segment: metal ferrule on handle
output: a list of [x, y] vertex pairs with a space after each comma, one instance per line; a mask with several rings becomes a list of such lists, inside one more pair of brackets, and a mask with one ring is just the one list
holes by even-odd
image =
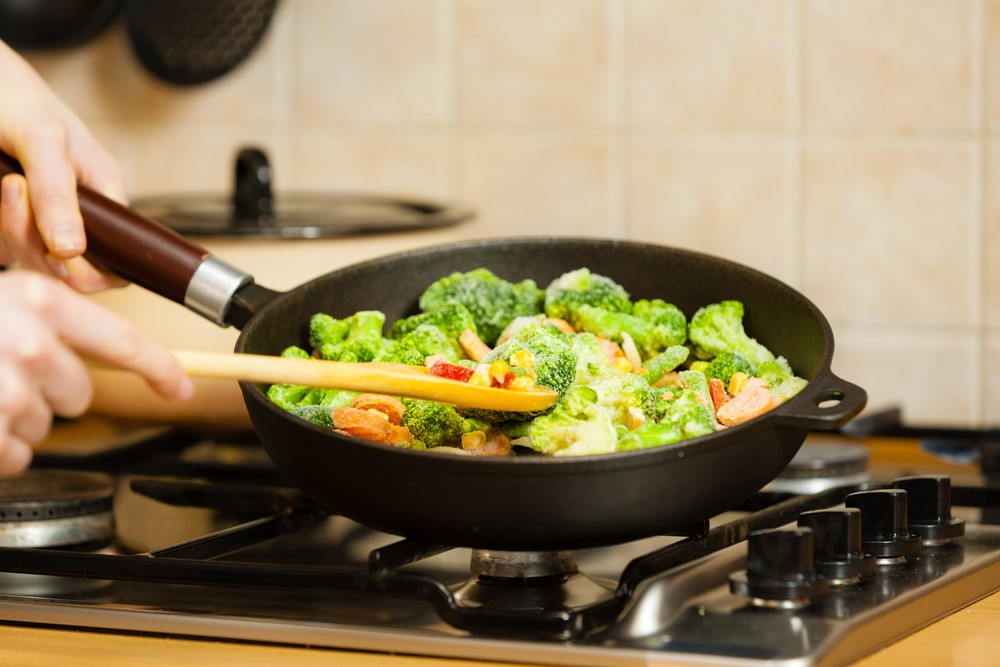
[[226, 317], [233, 296], [237, 290], [252, 281], [251, 276], [214, 257], [209, 254], [196, 269], [187, 287], [184, 297], [184, 306], [221, 326], [229, 326]]

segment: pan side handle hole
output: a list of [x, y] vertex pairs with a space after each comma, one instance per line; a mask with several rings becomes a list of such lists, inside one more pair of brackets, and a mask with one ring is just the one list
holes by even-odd
[[844, 392], [837, 390], [829, 390], [817, 396], [814, 400], [816, 407], [822, 410], [827, 410], [835, 408], [840, 405], [844, 398]]

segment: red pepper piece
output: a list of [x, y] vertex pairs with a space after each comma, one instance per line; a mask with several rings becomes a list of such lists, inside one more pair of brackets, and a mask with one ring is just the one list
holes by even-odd
[[428, 370], [429, 375], [443, 377], [464, 382], [467, 382], [473, 374], [473, 369], [446, 361], [436, 361]]

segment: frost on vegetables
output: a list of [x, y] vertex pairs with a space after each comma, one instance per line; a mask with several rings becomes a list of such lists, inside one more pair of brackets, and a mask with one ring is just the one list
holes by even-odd
[[426, 366], [430, 374], [479, 385], [526, 390], [538, 386], [558, 392], [560, 399], [546, 412], [531, 414], [470, 409], [430, 401], [288, 385], [271, 385], [267, 394], [276, 405], [320, 427], [392, 446], [469, 455], [502, 456], [531, 453], [552, 456], [593, 455], [663, 446], [712, 433], [759, 416], [796, 394], [806, 383], [788, 364], [746, 333], [743, 326], [744, 304], [733, 299], [703, 306], [688, 319], [679, 308], [659, 298], [636, 300], [613, 279], [582, 268], [567, 272], [542, 289], [530, 278], [514, 284], [481, 267], [465, 273], [455, 272], [432, 283], [419, 298], [420, 313], [387, 324], [385, 315], [377, 310], [360, 311], [342, 320], [320, 312], [310, 319], [309, 349], [291, 345], [282, 356], [362, 362], [383, 361]]

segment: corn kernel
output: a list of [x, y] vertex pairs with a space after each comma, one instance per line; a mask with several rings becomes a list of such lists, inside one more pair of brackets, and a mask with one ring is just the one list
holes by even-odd
[[462, 435], [462, 448], [466, 450], [478, 449], [484, 446], [486, 441], [486, 436], [484, 432], [480, 431], [472, 431]]
[[689, 367], [690, 370], [695, 370], [700, 371], [704, 373], [707, 367], [709, 362], [703, 360], [699, 360], [691, 363]]
[[632, 372], [632, 364], [628, 360], [628, 359], [623, 356], [621, 357], [616, 357], [612, 363], [615, 368], [624, 372]]
[[512, 390], [523, 391], [531, 391], [536, 387], [535, 382], [530, 376], [519, 376], [511, 381], [507, 388]]
[[732, 375], [728, 389], [730, 395], [735, 396], [740, 393], [746, 384], [749, 376], [742, 372], [737, 372]]
[[510, 364], [515, 367], [521, 368], [527, 370], [532, 370], [535, 365], [535, 359], [531, 352], [527, 350], [519, 350], [511, 355], [510, 360]]
[[492, 386], [492, 381], [490, 375], [490, 365], [486, 364], [480, 364], [475, 369], [473, 373], [468, 380], [469, 384], [488, 387]]
[[508, 363], [502, 360], [496, 360], [489, 365], [489, 376], [493, 384], [496, 384], [502, 386], [507, 375], [510, 371], [510, 367]]

